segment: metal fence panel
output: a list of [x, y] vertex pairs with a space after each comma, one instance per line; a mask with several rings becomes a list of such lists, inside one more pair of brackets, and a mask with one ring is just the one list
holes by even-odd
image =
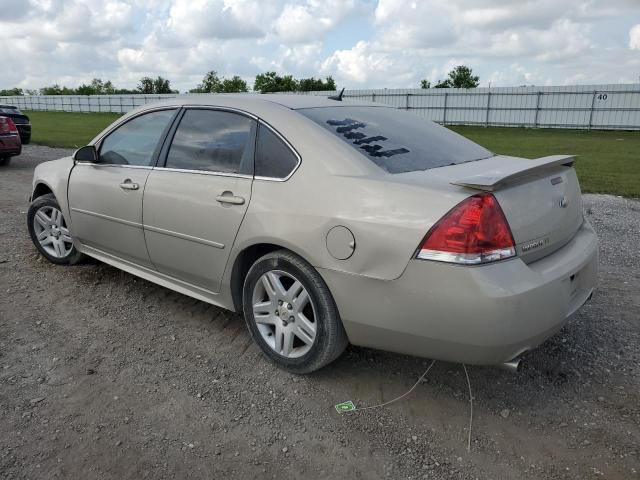
[[[372, 101], [413, 112], [431, 120], [445, 124], [456, 124], [545, 128], [612, 129], [640, 130], [640, 84], [596, 85], [556, 87], [513, 87], [462, 89], [383, 89], [345, 90], [344, 101]], [[0, 104], [11, 104], [25, 110], [33, 110], [83, 112], [108, 112], [125, 113], [138, 106], [169, 98], [186, 97], [190, 95], [165, 94], [161, 95], [42, 96], [0, 97]], [[307, 92], [306, 94], [327, 96], [333, 92]]]

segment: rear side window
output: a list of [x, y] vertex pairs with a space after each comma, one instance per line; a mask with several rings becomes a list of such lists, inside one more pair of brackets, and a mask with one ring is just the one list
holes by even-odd
[[442, 126], [411, 113], [401, 111], [393, 108], [375, 107], [345, 106], [341, 107], [313, 108], [297, 110], [351, 146], [371, 161], [387, 172], [393, 174], [424, 170], [486, 158], [492, 156], [491, 152]]
[[151, 166], [154, 160], [154, 153], [165, 130], [175, 114], [175, 110], [160, 110], [141, 115], [127, 122], [109, 134], [102, 142], [99, 155], [100, 163], [111, 164], [141, 166]]
[[255, 176], [283, 179], [290, 175], [296, 167], [298, 163], [298, 157], [270, 128], [260, 125], [258, 133], [257, 147], [255, 165]]
[[256, 121], [242, 115], [230, 112], [218, 110], [192, 109], [185, 112], [177, 129], [167, 156], [166, 167], [170, 168], [230, 173], [252, 174], [253, 168], [253, 146], [255, 137]]

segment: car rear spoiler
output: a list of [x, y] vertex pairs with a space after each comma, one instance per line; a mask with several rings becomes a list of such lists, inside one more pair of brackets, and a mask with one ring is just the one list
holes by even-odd
[[455, 185], [485, 191], [494, 191], [514, 180], [531, 174], [540, 170], [553, 168], [561, 165], [570, 166], [575, 162], [575, 155], [554, 155], [531, 160], [527, 160], [526, 163], [515, 161], [502, 167], [491, 170], [481, 174], [462, 178], [450, 183]]

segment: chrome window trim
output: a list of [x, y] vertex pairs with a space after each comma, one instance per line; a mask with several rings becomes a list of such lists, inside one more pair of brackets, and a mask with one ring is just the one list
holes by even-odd
[[[298, 160], [296, 165], [286, 177], [281, 178], [275, 177], [271, 177], [259, 176], [253, 175], [255, 180], [269, 181], [280, 182], [284, 182], [290, 179], [292, 175], [296, 172], [300, 165], [302, 161], [301, 156], [289, 141], [273, 127], [267, 123], [260, 119], [257, 121], [260, 125], [264, 126], [273, 132], [285, 145], [288, 149], [292, 151]], [[256, 142], [256, 150], [255, 155], [257, 155], [258, 150]], [[256, 139], [257, 140], [259, 134]], [[255, 173], [255, 167], [254, 170]]]
[[254, 178], [252, 175], [213, 171], [184, 169], [163, 167], [155, 167], [154, 170], [161, 171], [165, 171], [181, 173], [188, 173], [193, 174], [208, 175], [228, 177], [232, 177], [250, 179]]
[[150, 170], [154, 168], [153, 166], [132, 165], [114, 164], [103, 163], [85, 162], [76, 162], [76, 165], [87, 165], [97, 167], [108, 167], [110, 168], [117, 167], [133, 169], [137, 169]]
[[226, 111], [238, 114], [249, 117], [254, 120], [259, 121], [260, 119], [255, 115], [247, 111], [232, 107], [222, 106], [209, 105], [193, 104], [183, 104], [181, 108], [188, 109], [196, 109], [217, 110]]

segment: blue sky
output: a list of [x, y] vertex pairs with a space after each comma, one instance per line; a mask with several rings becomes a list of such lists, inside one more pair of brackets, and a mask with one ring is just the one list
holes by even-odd
[[75, 87], [96, 77], [112, 80], [117, 86], [133, 88], [141, 77], [161, 75], [171, 80], [173, 87], [183, 91], [194, 87], [208, 70], [215, 70], [222, 76], [240, 75], [252, 85], [255, 74], [269, 70], [301, 76], [334, 76], [339, 86], [350, 88], [396, 88], [418, 87], [420, 79], [439, 80], [458, 63], [471, 66], [484, 86], [551, 85], [639, 82], [640, 72], [640, 0], [408, 0], [61, 0], [0, 0], [0, 41], [12, 47], [3, 51], [6, 64], [12, 65], [0, 77], [0, 88], [36, 88], [57, 83]]

